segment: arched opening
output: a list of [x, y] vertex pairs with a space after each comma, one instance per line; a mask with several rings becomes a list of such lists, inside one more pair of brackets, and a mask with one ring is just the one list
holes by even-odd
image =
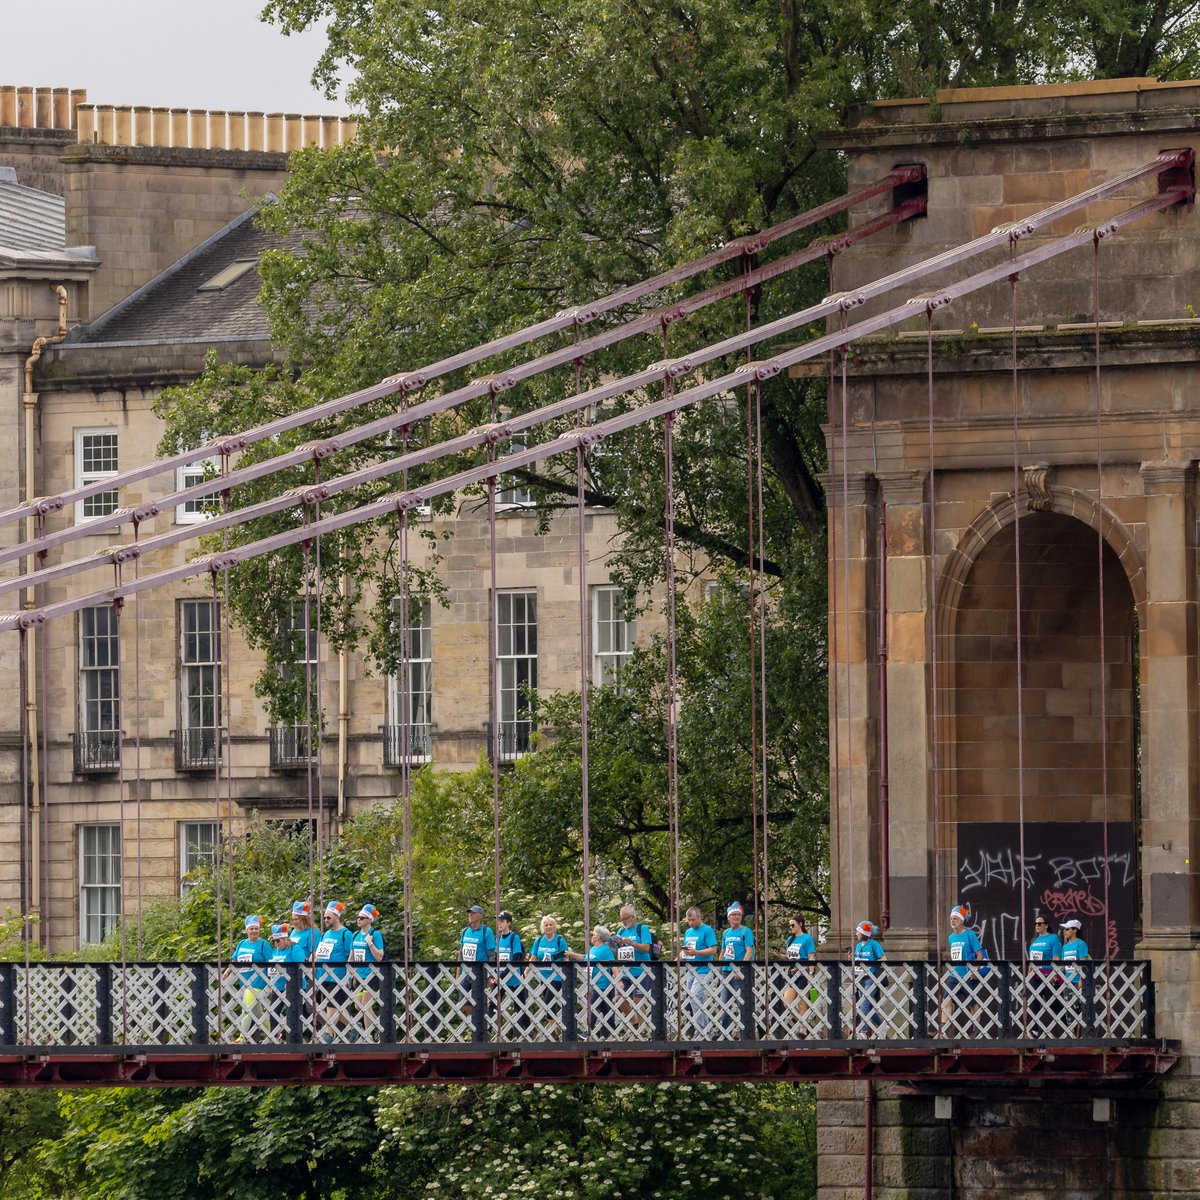
[[[1051, 925], [1076, 916], [1094, 957], [1130, 957], [1137, 934], [1137, 859], [1134, 836], [1137, 801], [1136, 736], [1136, 612], [1133, 594], [1119, 559], [1106, 543], [1103, 550], [1103, 657], [1101, 653], [1100, 571], [1095, 530], [1074, 518], [1054, 512], [1033, 512], [1021, 517], [1020, 573], [1021, 685], [1018, 710], [1017, 602], [1015, 525], [1008, 523], [980, 549], [960, 593], [952, 639], [952, 754], [948, 758], [958, 894], [975, 908], [981, 936], [994, 957], [1014, 958], [1020, 955], [1022, 899], [1028, 936], [1036, 914], [1048, 915]], [[1106, 839], [1110, 866], [1107, 928], [1105, 921], [1104, 850]], [[1022, 884], [1021, 830], [1022, 790], [1024, 819], [1024, 888]]]

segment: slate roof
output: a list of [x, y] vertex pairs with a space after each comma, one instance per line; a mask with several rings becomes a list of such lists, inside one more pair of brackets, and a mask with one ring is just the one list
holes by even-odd
[[78, 263], [89, 258], [89, 254], [79, 254], [66, 249], [65, 201], [62, 197], [19, 184], [13, 167], [0, 168], [0, 265]]
[[258, 229], [253, 220], [258, 206], [245, 212], [93, 322], [72, 332], [68, 342], [90, 344], [145, 344], [266, 340], [269, 336], [268, 320], [256, 301], [261, 282], [257, 269], [250, 269], [223, 288], [202, 291], [202, 285], [233, 264], [246, 260], [258, 260], [265, 250], [277, 248], [299, 249], [300, 238], [281, 238]]

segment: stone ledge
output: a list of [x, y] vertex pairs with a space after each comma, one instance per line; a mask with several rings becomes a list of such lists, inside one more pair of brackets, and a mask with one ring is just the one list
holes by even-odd
[[264, 170], [278, 173], [287, 171], [289, 154], [281, 152], [131, 146], [115, 146], [104, 144], [80, 143], [72, 139], [63, 156], [64, 165], [77, 168], [93, 163], [112, 165], [136, 165], [159, 166], [170, 169], [189, 168], [234, 168], [240, 170]]

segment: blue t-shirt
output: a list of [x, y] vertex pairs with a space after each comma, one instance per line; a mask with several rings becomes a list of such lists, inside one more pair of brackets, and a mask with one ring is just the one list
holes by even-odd
[[858, 941], [854, 948], [855, 973], [877, 975], [879, 971], [877, 964], [884, 956], [884, 951], [880, 943], [872, 938]]
[[[594, 966], [590, 968], [593, 986], [599, 991], [603, 992], [612, 986], [612, 970], [602, 966]], [[616, 962], [616, 956], [611, 946], [606, 943], [597, 946], [590, 947], [587, 954], [587, 959], [592, 962]]]
[[[1084, 960], [1090, 957], [1088, 945], [1078, 936], [1070, 942], [1063, 941], [1061, 952], [1061, 958], [1064, 963], [1071, 963]], [[1073, 967], [1066, 970], [1065, 977], [1072, 982], [1078, 982], [1081, 978], [1081, 972]]]
[[[965, 929], [961, 932], [948, 934], [949, 956], [952, 963], [963, 963], [975, 961], [977, 956], [981, 956], [981, 944], [976, 933], [970, 929]], [[952, 969], [954, 974], [960, 977], [966, 976], [969, 972], [966, 966], [956, 966]]]
[[282, 964], [297, 963], [303, 963], [302, 951], [298, 945], [292, 945], [285, 948], [273, 947], [268, 960], [271, 965], [268, 969], [267, 976], [274, 987], [281, 991], [286, 989], [289, 974]]
[[1044, 973], [1049, 973], [1049, 964], [1062, 957], [1062, 946], [1058, 937], [1051, 933], [1045, 933], [1034, 938], [1029, 946], [1028, 955], [1030, 962], [1046, 964], [1043, 968]]
[[507, 933], [498, 935], [497, 939], [496, 958], [498, 964], [513, 964], [507, 967], [501, 966], [498, 973], [509, 987], [518, 987], [522, 980], [520, 968], [524, 955], [524, 948], [519, 934], [511, 930]]
[[806, 932], [800, 934], [789, 936], [786, 946], [787, 959], [805, 962], [811, 961], [815, 956], [815, 943], [812, 935]]
[[[240, 941], [234, 951], [232, 961], [237, 964], [268, 963], [271, 949], [268, 943], [263, 938], [255, 940], [245, 939]], [[250, 970], [242, 970], [240, 974], [243, 983], [248, 987], [259, 989], [265, 987], [265, 981], [261, 972]]]
[[[617, 930], [617, 936], [623, 939], [648, 945], [653, 942], [653, 935], [645, 923], [632, 927], [622, 927]], [[631, 946], [620, 946], [615, 953], [618, 963], [627, 964], [650, 961], [652, 957], [649, 950], [638, 950]], [[627, 978], [637, 978], [645, 973], [643, 967], [632, 965], [623, 972]]]
[[300, 951], [300, 956], [297, 961], [306, 962], [311, 962], [318, 940], [317, 930], [310, 928], [302, 930], [293, 930], [291, 935], [295, 941], [294, 948]]
[[352, 932], [344, 927], [342, 929], [325, 931], [316, 948], [316, 960], [318, 964], [316, 975], [317, 979], [345, 979], [346, 971], [345, 966], [331, 966], [327, 967], [320, 965], [325, 963], [336, 964], [344, 964], [349, 960], [353, 939]]
[[745, 960], [747, 950], [753, 950], [755, 943], [753, 931], [744, 925], [737, 928], [727, 927], [722, 931], [720, 956], [726, 965], [722, 967], [722, 972], [729, 972], [733, 969], [730, 964]]
[[[530, 948], [530, 960], [539, 963], [559, 963], [565, 960], [568, 947], [562, 935], [556, 934], [551, 940], [539, 935]], [[551, 967], [543, 967], [539, 969], [542, 978], [555, 982], [562, 982], [564, 975]]]
[[481, 924], [478, 930], [473, 930], [468, 926], [463, 928], [460, 934], [460, 960], [464, 963], [494, 961], [496, 952], [496, 942], [494, 933], [491, 928]]
[[377, 969], [375, 959], [369, 952], [368, 946], [371, 942], [379, 951], [383, 952], [384, 946], [382, 932], [372, 929], [367, 932], [356, 931], [352, 941], [350, 959], [351, 963], [362, 964], [368, 963], [372, 965], [356, 967], [356, 972], [359, 978], [364, 979], [371, 977]]
[[[684, 932], [683, 937], [684, 956], [685, 962], [689, 961], [689, 956], [697, 951], [715, 947], [717, 943], [716, 935], [710, 926], [703, 923], [695, 928], [688, 927]], [[710, 959], [706, 957], [693, 961], [694, 970], [698, 974], [707, 974], [711, 972]]]

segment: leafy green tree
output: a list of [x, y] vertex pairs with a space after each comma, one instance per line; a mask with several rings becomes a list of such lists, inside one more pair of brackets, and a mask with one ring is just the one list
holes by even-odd
[[107, 1200], [224, 1200], [232, 1195], [247, 1200], [277, 1200], [282, 1196], [308, 1200], [364, 1195], [377, 1138], [373, 1110], [374, 1094], [366, 1088], [273, 1088], [269, 1089], [211, 1088], [196, 1092], [185, 1090], [120, 1089], [60, 1093], [60, 1110], [66, 1126], [61, 1136], [42, 1147], [44, 1161], [76, 1184], [78, 1193]]

